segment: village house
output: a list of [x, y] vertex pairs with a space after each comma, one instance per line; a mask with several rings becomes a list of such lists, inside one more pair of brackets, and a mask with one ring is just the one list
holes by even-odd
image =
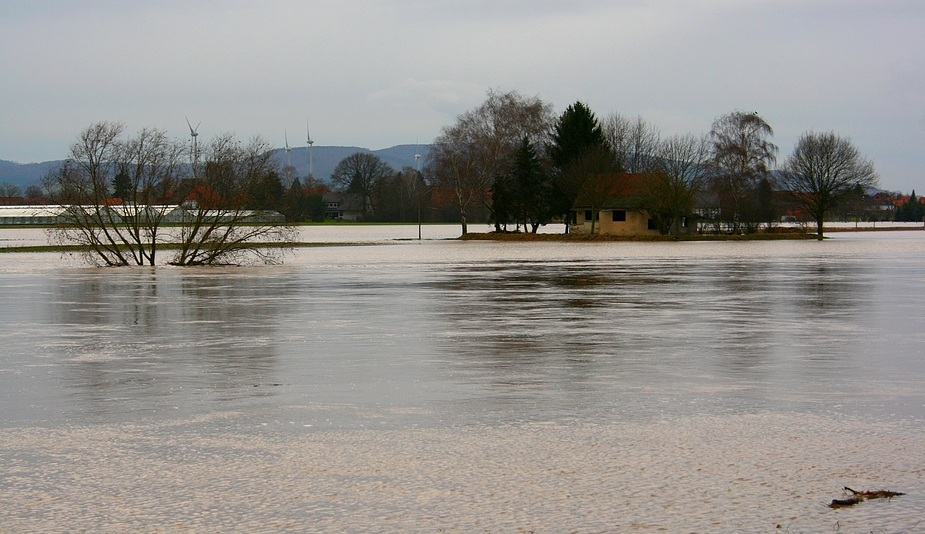
[[363, 202], [360, 195], [341, 193], [327, 193], [323, 195], [323, 200], [325, 204], [325, 219], [329, 219], [347, 221], [357, 221], [362, 218], [363, 212], [362, 206]]
[[[572, 209], [572, 219], [569, 225], [569, 231], [576, 233], [590, 233], [594, 233], [623, 236], [659, 235], [660, 231], [657, 221], [642, 206], [642, 189], [647, 180], [659, 179], [661, 176], [651, 173], [616, 173], [592, 176], [587, 179]], [[680, 234], [692, 233], [695, 227], [690, 217], [682, 217], [680, 221]]]

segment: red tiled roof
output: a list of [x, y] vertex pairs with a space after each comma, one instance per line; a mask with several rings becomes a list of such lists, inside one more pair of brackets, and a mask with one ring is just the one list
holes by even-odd
[[615, 173], [611, 174], [601, 174], [590, 176], [585, 182], [575, 202], [576, 207], [584, 207], [594, 205], [602, 207], [626, 207], [642, 195], [645, 185], [665, 176], [657, 173]]

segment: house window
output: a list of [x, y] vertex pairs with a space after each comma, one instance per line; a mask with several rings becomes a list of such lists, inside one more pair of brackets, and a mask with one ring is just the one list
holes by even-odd
[[590, 210], [585, 210], [585, 212], [584, 219], [587, 221], [591, 221], [592, 219], [592, 211]]
[[614, 210], [610, 213], [612, 213], [612, 222], [626, 222], [626, 210]]
[[656, 230], [659, 228], [658, 227], [655, 220], [651, 218], [648, 219], [647, 229], [650, 230]]

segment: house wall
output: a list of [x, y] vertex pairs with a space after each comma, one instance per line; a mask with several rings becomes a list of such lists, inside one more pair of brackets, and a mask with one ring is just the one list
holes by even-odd
[[[625, 210], [625, 221], [613, 221], [613, 210], [603, 210], [598, 213], [598, 217], [595, 223], [595, 233], [624, 236], [645, 235], [659, 235], [658, 229], [648, 229], [649, 219], [647, 212], [638, 210]], [[591, 220], [586, 217], [586, 210], [577, 210], [576, 223], [570, 226], [570, 231], [578, 233], [591, 233]]]

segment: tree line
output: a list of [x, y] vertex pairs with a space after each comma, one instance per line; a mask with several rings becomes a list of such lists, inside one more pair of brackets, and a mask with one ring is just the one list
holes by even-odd
[[428, 154], [424, 174], [428, 183], [444, 191], [458, 212], [463, 234], [467, 233], [468, 213], [475, 207], [485, 205], [498, 232], [511, 227], [536, 232], [538, 227], [553, 220], [568, 221], [579, 195], [591, 206], [592, 217], [613, 198], [613, 175], [637, 175], [634, 185], [625, 189], [639, 210], [646, 210], [663, 233], [678, 234], [682, 218], [708, 215], [717, 229], [734, 233], [756, 231], [761, 223], [774, 219], [773, 192], [782, 190], [817, 222], [817, 235], [822, 239], [824, 215], [855, 191], [875, 186], [878, 178], [873, 166], [848, 139], [831, 132], [805, 132], [799, 139], [793, 151], [776, 170], [778, 151], [771, 126], [755, 112], [737, 110], [718, 117], [706, 135], [685, 134], [663, 137], [655, 126], [640, 117], [630, 118], [615, 112], [601, 121], [587, 105], [577, 101], [556, 117], [550, 104], [538, 98], [491, 90], [481, 105], [460, 115], [454, 124], [444, 127]]
[[[579, 196], [592, 208], [591, 231], [598, 211], [614, 198], [613, 177], [637, 177], [619, 193], [631, 197], [636, 209], [645, 210], [663, 233], [678, 234], [683, 218], [702, 217], [712, 221], [720, 231], [751, 232], [774, 218], [774, 193], [782, 190], [817, 222], [817, 235], [822, 239], [824, 216], [847, 198], [877, 184], [875, 168], [848, 139], [831, 132], [805, 132], [779, 169], [774, 169], [778, 153], [771, 126], [756, 113], [737, 110], [718, 117], [708, 133], [662, 136], [656, 127], [640, 117], [629, 118], [615, 112], [601, 120], [580, 100], [556, 116], [551, 105], [536, 96], [490, 90], [485, 101], [443, 128], [426, 157], [422, 171], [408, 167], [397, 171], [372, 153], [356, 153], [340, 161], [331, 177], [331, 186], [357, 199], [362, 219], [385, 221], [442, 220], [454, 216], [465, 235], [472, 213], [484, 212], [497, 231], [533, 231], [554, 220], [569, 222]], [[174, 251], [169, 263], [192, 265], [235, 262], [246, 255], [275, 262], [273, 249], [256, 247], [255, 243], [284, 242], [292, 238], [292, 223], [325, 218], [324, 184], [309, 183], [304, 188], [298, 177], [284, 187], [269, 144], [258, 136], [244, 143], [231, 134], [221, 134], [202, 146], [170, 139], [162, 130], [146, 128], [128, 137], [122, 124], [100, 121], [80, 133], [63, 165], [46, 175], [41, 193], [52, 203], [69, 206], [66, 223], [50, 231], [59, 242], [84, 244], [93, 260], [103, 265], [154, 264], [159, 244], [169, 243]]]

